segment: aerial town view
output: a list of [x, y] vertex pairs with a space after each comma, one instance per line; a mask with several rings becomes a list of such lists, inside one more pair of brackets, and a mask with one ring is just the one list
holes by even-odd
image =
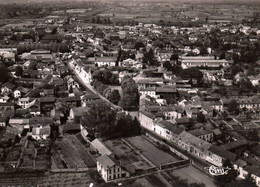
[[260, 0], [67, 0], [0, 0], [0, 186], [99, 187], [260, 187]]

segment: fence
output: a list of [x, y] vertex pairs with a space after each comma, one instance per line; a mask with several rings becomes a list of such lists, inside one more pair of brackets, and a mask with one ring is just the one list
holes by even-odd
[[50, 170], [50, 172], [55, 173], [60, 173], [75, 172], [85, 172], [91, 170], [88, 168], [77, 168], [79, 169], [75, 168], [76, 169], [72, 168], [68, 168], [70, 169], [54, 169]]
[[190, 160], [181, 160], [183, 161], [179, 161], [170, 163], [164, 164], [160, 166], [160, 170], [166, 169], [179, 167], [182, 166], [188, 166], [190, 164]]

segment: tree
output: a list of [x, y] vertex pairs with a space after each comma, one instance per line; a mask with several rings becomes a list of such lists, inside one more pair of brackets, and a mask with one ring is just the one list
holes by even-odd
[[[118, 103], [123, 105], [122, 106], [126, 107], [129, 110], [131, 106], [135, 107], [139, 105], [139, 93], [138, 88], [135, 82], [131, 77], [127, 76], [124, 76], [121, 83], [122, 93], [123, 91], [123, 96], [120, 101], [122, 101]], [[129, 99], [131, 96], [131, 100]]]
[[251, 91], [256, 92], [256, 89], [253, 85], [251, 81], [247, 78], [247, 79], [244, 78], [242, 79], [238, 82], [237, 81], [237, 86], [238, 86], [241, 92], [249, 92]]
[[118, 90], [117, 89], [113, 89], [111, 93], [108, 98], [109, 100], [110, 101], [114, 104], [118, 104], [118, 103], [120, 99], [121, 98]]
[[246, 179], [238, 180], [233, 180], [232, 182], [228, 183], [225, 184], [225, 187], [235, 187], [233, 186], [238, 187], [258, 187], [256, 183], [252, 177], [251, 174], [249, 174], [244, 178]]
[[234, 99], [232, 99], [228, 104], [228, 112], [232, 112], [236, 114], [240, 113], [239, 112], [239, 109], [237, 101]]
[[204, 114], [201, 112], [200, 111], [197, 115], [197, 122], [202, 123], [206, 122], [206, 120]]
[[140, 124], [136, 117], [134, 119], [129, 115], [122, 115], [119, 119], [117, 123], [116, 132], [120, 132], [122, 137], [123, 135], [124, 137], [128, 136], [132, 136], [137, 135], [140, 133]]
[[180, 76], [184, 79], [190, 79], [193, 84], [194, 82], [194, 78], [196, 82], [195, 84], [199, 85], [198, 86], [202, 85], [203, 75], [203, 73], [197, 68], [187, 68], [189, 69], [184, 69], [180, 72]]
[[87, 128], [88, 132], [94, 135], [100, 136], [109, 135], [109, 133], [114, 131], [116, 124], [115, 125], [116, 115], [116, 111], [112, 110], [110, 106], [106, 104], [102, 103], [98, 103], [100, 104], [93, 105], [89, 111], [82, 117], [81, 121], [81, 125], [82, 125]]
[[0, 81], [1, 83], [5, 83], [5, 82], [9, 81], [10, 77], [8, 71], [4, 65], [1, 65], [0, 68]]
[[133, 105], [133, 100], [132, 96], [128, 94], [124, 94], [122, 98], [120, 100], [118, 104], [120, 106], [125, 110], [131, 110], [131, 108]]
[[225, 160], [223, 164], [223, 167], [226, 168], [230, 168], [230, 170], [228, 170], [228, 173], [224, 175], [220, 175], [215, 177], [216, 182], [221, 186], [224, 186], [222, 187], [226, 186], [226, 184], [231, 182], [235, 180], [238, 175], [238, 171], [236, 171], [230, 161], [231, 160]]
[[241, 72], [243, 72], [243, 68], [242, 70], [241, 66], [237, 65], [235, 65], [231, 67], [231, 73], [233, 77], [238, 73]]
[[179, 57], [179, 55], [175, 53], [171, 55], [173, 56], [170, 57], [170, 60], [174, 61], [178, 61]]
[[143, 59], [143, 63], [153, 66], [158, 66], [159, 64], [159, 63], [155, 57], [154, 53], [152, 49], [148, 50], [150, 51], [144, 53]]
[[18, 76], [22, 76], [23, 72], [23, 68], [20, 66], [16, 66], [15, 71], [15, 75]]
[[141, 48], [144, 48], [145, 46], [143, 42], [139, 41], [137, 41], [134, 46], [135, 49], [138, 50]]

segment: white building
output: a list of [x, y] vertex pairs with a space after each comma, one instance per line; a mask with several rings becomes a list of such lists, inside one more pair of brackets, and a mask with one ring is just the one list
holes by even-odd
[[104, 180], [106, 182], [121, 178], [128, 177], [129, 177], [129, 173], [123, 170], [120, 163], [119, 163], [111, 156], [109, 156], [105, 154], [97, 158], [97, 170], [100, 174], [101, 176]]
[[182, 56], [181, 59], [181, 64], [182, 68], [186, 69], [187, 68], [195, 67], [199, 67], [203, 66], [206, 67], [210, 67], [219, 68], [217, 67], [221, 66], [225, 67], [230, 65], [230, 64], [227, 60], [223, 59], [215, 59], [215, 57], [213, 56]]

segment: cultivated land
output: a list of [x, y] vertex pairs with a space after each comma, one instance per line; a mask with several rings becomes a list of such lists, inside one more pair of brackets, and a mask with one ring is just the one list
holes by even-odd
[[158, 167], [159, 167], [162, 165], [172, 163], [180, 160], [178, 160], [178, 159], [168, 153], [162, 151], [156, 147], [151, 143], [141, 136], [135, 136], [137, 137], [126, 138], [126, 141], [130, 143], [132, 145], [137, 148], [138, 151], [149, 160]]
[[152, 165], [148, 163], [138, 154], [137, 154], [135, 150], [131, 148], [122, 141], [120, 140], [108, 140], [110, 141], [106, 141], [105, 143], [113, 152], [120, 160], [122, 163], [130, 173], [134, 173], [137, 170], [144, 170], [148, 169], [152, 167]]
[[55, 169], [74, 168], [91, 168], [96, 166], [96, 164], [93, 160], [90, 154], [85, 148], [77, 139], [75, 136], [71, 135], [67, 135], [62, 138], [63, 139], [58, 139], [55, 143], [55, 149], [53, 155], [53, 160], [58, 168]]

